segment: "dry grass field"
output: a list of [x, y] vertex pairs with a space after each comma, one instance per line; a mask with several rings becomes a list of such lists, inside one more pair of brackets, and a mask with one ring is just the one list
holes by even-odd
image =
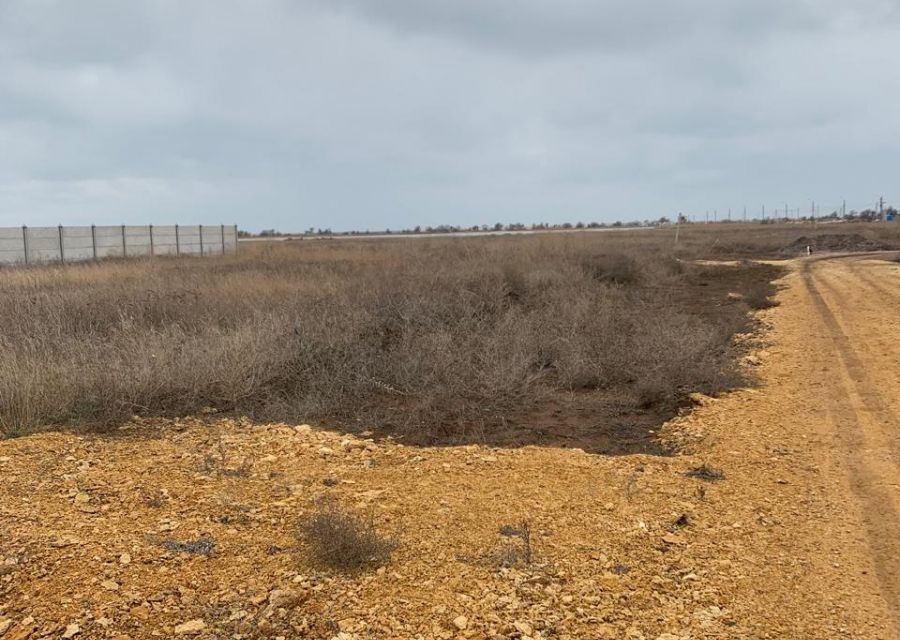
[[778, 269], [757, 265], [703, 266], [684, 259], [707, 253], [720, 258], [725, 246], [699, 232], [682, 231], [679, 247], [673, 245], [673, 230], [412, 241], [304, 241], [243, 247], [237, 256], [213, 259], [154, 259], [0, 270], [0, 430], [10, 436], [58, 426], [92, 431], [113, 428], [131, 416], [180, 416], [215, 410], [266, 420], [317, 420], [348, 431], [375, 429], [421, 442], [454, 442], [525, 438], [548, 411], [625, 416], [624, 422], [668, 415], [693, 391], [715, 394], [740, 380], [729, 353], [731, 335], [748, 330], [748, 309], [764, 307]]
[[[854, 225], [681, 228], [677, 247], [673, 230], [390, 241], [300, 241], [256, 245], [227, 258], [115, 262], [0, 270], [0, 417], [6, 437], [0, 445], [0, 638], [58, 638], [243, 640], [270, 639], [671, 640], [853, 637], [886, 640], [897, 637], [900, 598], [896, 453], [900, 353], [892, 334], [900, 284], [896, 253], [860, 255], [828, 252], [900, 247], [897, 227]], [[776, 264], [749, 262], [744, 257], [792, 258]]]

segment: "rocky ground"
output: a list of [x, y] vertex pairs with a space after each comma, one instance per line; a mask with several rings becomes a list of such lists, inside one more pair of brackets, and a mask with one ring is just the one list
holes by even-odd
[[[796, 262], [775, 309], [764, 311], [768, 344], [747, 360], [761, 380], [761, 386], [710, 399], [665, 425], [660, 438], [680, 451], [679, 455], [606, 457], [563, 448], [414, 447], [315, 430], [307, 425], [253, 424], [245, 420], [133, 421], [110, 437], [49, 433], [0, 442], [0, 639], [42, 638], [510, 638], [621, 638], [655, 640], [734, 638], [898, 638], [896, 548], [878, 539], [896, 533], [895, 489], [894, 440], [886, 429], [899, 407], [900, 348], [880, 331], [896, 317], [900, 266], [883, 261]], [[334, 573], [315, 565], [297, 532], [299, 525], [326, 495], [373, 517], [379, 532], [398, 542], [388, 564], [353, 576]], [[855, 386], [860, 366], [879, 376], [877, 398]], [[503, 525], [519, 529], [528, 523], [530, 560], [521, 535], [501, 535]], [[866, 442], [863, 457], [845, 435], [852, 426]]]

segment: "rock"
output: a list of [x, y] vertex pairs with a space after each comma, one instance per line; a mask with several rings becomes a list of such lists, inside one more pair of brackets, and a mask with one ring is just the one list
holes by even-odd
[[302, 602], [305, 598], [305, 594], [294, 590], [282, 589], [274, 589], [268, 595], [268, 602], [272, 607], [279, 608], [293, 608]]
[[124, 553], [120, 555], [119, 560], [120, 564], [125, 565], [127, 565], [131, 563], [131, 558], [130, 554], [126, 553]]
[[110, 591], [116, 591], [119, 589], [120, 585], [114, 581], [110, 580], [106, 580], [101, 583], [101, 585], [104, 589]]
[[145, 621], [149, 619], [150, 615], [150, 609], [148, 604], [144, 602], [144, 604], [131, 608], [130, 611], [131, 616], [140, 620]]
[[11, 632], [10, 634], [4, 636], [4, 640], [27, 640], [32, 634], [35, 627], [35, 621], [33, 617], [29, 616], [20, 621], [20, 622]]
[[68, 625], [65, 630], [62, 636], [63, 640], [67, 640], [81, 633], [80, 627], [77, 623], [73, 623]]
[[468, 620], [466, 616], [460, 615], [453, 620], [453, 624], [458, 630], [462, 631], [466, 629], [468, 625]]
[[195, 619], [176, 626], [174, 630], [176, 635], [191, 635], [199, 633], [206, 629], [206, 623], [201, 619]]
[[677, 534], [671, 533], [663, 536], [662, 540], [666, 543], [672, 545], [685, 545], [686, 541], [683, 537]]
[[517, 621], [512, 624], [518, 632], [519, 631], [522, 635], [529, 636], [533, 635], [533, 628], [528, 622]]
[[55, 540], [50, 542], [50, 546], [54, 548], [63, 548], [75, 545], [82, 544], [82, 541], [79, 539], [71, 536], [67, 536], [61, 539]]
[[5, 619], [0, 619], [0, 636], [7, 632], [12, 625], [12, 620], [8, 618], [3, 618]]

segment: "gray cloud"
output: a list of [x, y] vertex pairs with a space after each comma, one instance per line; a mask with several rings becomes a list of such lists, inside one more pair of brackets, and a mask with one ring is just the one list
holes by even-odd
[[378, 228], [446, 223], [636, 218], [757, 203], [837, 202], [845, 195], [865, 205], [889, 185], [900, 140], [897, 2], [691, 0], [683, 3], [498, 0], [439, 2], [384, 0], [139, 1], [4, 0], [0, 13], [0, 224], [135, 221], [235, 221], [249, 228]]
[[[414, 37], [424, 34], [434, 34], [486, 46], [528, 53], [568, 52], [583, 50], [615, 51], [653, 48], [687, 38], [724, 35], [739, 42], [755, 36], [768, 36], [774, 31], [817, 30], [842, 17], [836, 11], [841, 5], [835, 2], [782, 2], [778, 0], [760, 0], [750, 3], [740, 0], [688, 0], [676, 3], [621, 0], [598, 2], [591, 0], [559, 0], [555, 2], [522, 2], [518, 0], [461, 0], [454, 2], [422, 2], [415, 0], [322, 0], [323, 4], [337, 5]], [[873, 5], [870, 10], [881, 9], [880, 5]]]

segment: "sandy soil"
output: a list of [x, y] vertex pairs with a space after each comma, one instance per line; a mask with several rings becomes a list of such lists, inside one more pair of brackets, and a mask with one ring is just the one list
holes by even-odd
[[[33, 638], [619, 638], [662, 640], [713, 638], [899, 638], [900, 634], [900, 344], [896, 339], [900, 306], [900, 264], [869, 258], [841, 258], [796, 262], [778, 298], [782, 306], [763, 312], [768, 344], [747, 361], [759, 374], [761, 386], [709, 400], [666, 425], [661, 438], [681, 446], [681, 455], [608, 457], [555, 448], [492, 449], [478, 446], [428, 449], [362, 440], [290, 425], [254, 425], [244, 421], [154, 421], [129, 424], [112, 438], [48, 434], [0, 442], [0, 632], [2, 640]], [[360, 576], [336, 576], [312, 566], [295, 534], [299, 520], [326, 494], [371, 513], [380, 530], [400, 542], [388, 566]], [[530, 525], [533, 562], [499, 567], [497, 553], [509, 542], [497, 529], [525, 521]], [[211, 556], [184, 553], [169, 543], [211, 539]], [[724, 473], [723, 480], [708, 481], [684, 475], [703, 463]]]

